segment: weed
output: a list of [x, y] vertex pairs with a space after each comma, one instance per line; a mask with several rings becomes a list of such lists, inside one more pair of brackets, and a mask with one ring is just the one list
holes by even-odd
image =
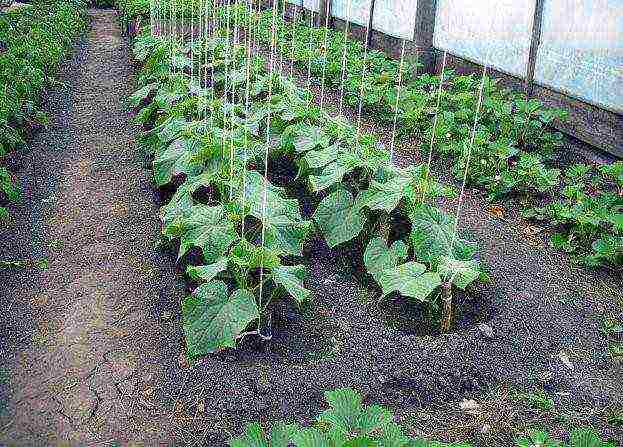
[[544, 391], [540, 390], [539, 391], [533, 392], [522, 393], [517, 395], [519, 399], [524, 401], [529, 404], [531, 408], [543, 411], [548, 411], [553, 409], [554, 405], [553, 401]]

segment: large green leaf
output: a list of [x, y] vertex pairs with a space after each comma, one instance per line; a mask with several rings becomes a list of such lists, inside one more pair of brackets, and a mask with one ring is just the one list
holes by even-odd
[[247, 425], [244, 434], [231, 440], [228, 445], [231, 447], [288, 447], [292, 439], [298, 431], [298, 427], [294, 424], [286, 424], [279, 421], [272, 429], [269, 438], [266, 434], [258, 422]]
[[325, 149], [311, 151], [307, 152], [303, 158], [307, 163], [308, 167], [313, 169], [322, 168], [332, 162], [336, 160], [338, 155], [338, 149], [336, 145], [333, 145]]
[[293, 435], [292, 441], [296, 447], [332, 447], [332, 445], [329, 441], [328, 437], [322, 432], [315, 428], [303, 428]]
[[325, 166], [319, 175], [310, 175], [309, 178], [310, 185], [313, 192], [318, 192], [326, 189], [333, 185], [342, 181], [343, 177], [348, 171], [347, 167], [342, 164], [339, 160], [337, 160]]
[[438, 273], [443, 277], [451, 279], [452, 284], [461, 289], [464, 290], [474, 281], [479, 278], [480, 274], [479, 263], [475, 260], [464, 261], [451, 258], [447, 256], [442, 256], [438, 265]]
[[[260, 424], [256, 422], [246, 426], [244, 434], [229, 441], [229, 447], [272, 447], [269, 443], [266, 434]], [[287, 447], [286, 443], [283, 447]]]
[[420, 205], [415, 208], [410, 216], [412, 223], [411, 241], [413, 246], [416, 258], [421, 261], [436, 264], [442, 256], [451, 256], [452, 249], [451, 248], [454, 235], [454, 220], [444, 212], [435, 207], [428, 205]]
[[128, 101], [131, 107], [137, 107], [150, 95], [152, 91], [158, 87], [158, 83], [151, 83], [144, 86], [131, 95]]
[[163, 206], [160, 210], [160, 216], [164, 226], [166, 227], [177, 218], [181, 216], [192, 208], [193, 202], [192, 195], [201, 187], [209, 186], [215, 178], [214, 174], [210, 172], [204, 172], [198, 176], [187, 178], [185, 182], [177, 189], [167, 205]]
[[410, 216], [412, 223], [411, 241], [415, 256], [420, 261], [430, 263], [433, 270], [443, 255], [460, 260], [472, 260], [475, 254], [475, 246], [455, 233], [455, 221], [448, 214], [433, 206], [426, 204], [414, 206]]
[[396, 267], [400, 261], [406, 259], [407, 253], [406, 245], [401, 241], [395, 241], [390, 248], [388, 247], [384, 239], [380, 237], [377, 237], [370, 240], [364, 253], [364, 264], [370, 274], [375, 275], [384, 270]]
[[405, 296], [410, 297], [424, 302], [428, 301], [431, 294], [435, 289], [441, 285], [441, 279], [438, 273], [432, 272], [426, 272], [426, 266], [416, 262], [407, 262], [396, 267], [383, 270], [377, 273], [375, 277], [381, 287], [384, 297], [395, 290]]
[[317, 147], [324, 148], [328, 147], [330, 142], [328, 137], [322, 128], [315, 126], [299, 125], [294, 132], [294, 136], [293, 143], [294, 147], [297, 152], [305, 152], [319, 148]]
[[272, 273], [274, 282], [284, 287], [287, 292], [300, 304], [308, 300], [311, 294], [311, 292], [303, 287], [303, 282], [306, 276], [306, 268], [302, 265], [298, 265], [294, 266], [281, 266], [273, 268]]
[[164, 122], [156, 128], [151, 131], [157, 132], [157, 135], [161, 142], [166, 143], [170, 142], [177, 138], [190, 126], [189, 122], [185, 119], [174, 116], [169, 118]]
[[347, 430], [353, 429], [356, 425], [362, 410], [362, 396], [357, 392], [350, 388], [339, 388], [324, 393], [326, 399], [330, 406], [330, 408], [324, 411], [318, 418], [319, 421], [343, 427]]
[[242, 238], [232, 249], [229, 259], [234, 263], [248, 269], [260, 268], [273, 269], [281, 265], [281, 261], [278, 253], [264, 246], [255, 245]]
[[194, 280], [197, 281], [209, 282], [213, 279], [220, 273], [227, 270], [228, 261], [227, 258], [222, 258], [213, 263], [213, 264], [197, 266], [188, 266], [186, 271], [189, 277]]
[[227, 286], [221, 280], [203, 284], [184, 300], [182, 308], [183, 316], [183, 327], [185, 334], [188, 353], [191, 358], [211, 353], [229, 347], [234, 347], [236, 341], [249, 324], [259, 318], [259, 311], [253, 294], [246, 290], [237, 290], [228, 298], [227, 293]]
[[193, 246], [201, 249], [206, 263], [211, 264], [215, 262], [227, 252], [230, 246], [238, 237], [233, 224], [222, 206], [210, 206], [199, 204], [193, 206], [186, 214], [165, 228], [165, 235], [180, 238], [179, 260]]
[[323, 199], [314, 214], [313, 217], [323, 234], [329, 246], [334, 247], [341, 243], [348, 241], [356, 237], [362, 231], [365, 221], [365, 217], [363, 211], [356, 205], [351, 193], [343, 189], [339, 189]]
[[362, 205], [374, 210], [383, 210], [389, 213], [399, 206], [400, 201], [404, 196], [411, 180], [409, 177], [396, 176], [385, 183], [381, 183], [373, 180], [368, 191], [364, 194], [360, 194], [357, 201]]
[[200, 174], [202, 169], [202, 163], [197, 157], [200, 144], [199, 139], [181, 138], [172, 142], [165, 151], [154, 160], [154, 180], [158, 186], [162, 186], [170, 182], [174, 176], [179, 174], [196, 175]]
[[287, 424], [282, 422], [278, 422], [272, 427], [270, 437], [271, 447], [288, 447], [293, 438], [300, 428], [295, 424]]
[[249, 171], [244, 186], [244, 201], [250, 209], [250, 214], [261, 221], [264, 226], [264, 242], [266, 247], [281, 254], [302, 256], [303, 243], [309, 234], [311, 227], [310, 223], [303, 220], [300, 214], [298, 201], [294, 199], [288, 199], [284, 189], [273, 185], [265, 180], [263, 176], [255, 171]]
[[325, 396], [331, 408], [327, 409], [318, 417], [318, 421], [329, 426], [328, 433], [334, 444], [342, 446], [363, 447], [373, 446], [378, 447], [402, 447], [408, 439], [402, 435], [400, 429], [393, 421], [393, 416], [391, 412], [377, 405], [363, 406], [361, 395], [348, 387], [325, 392]]
[[404, 435], [400, 426], [392, 420], [384, 426], [383, 431], [380, 435], [378, 442], [379, 447], [404, 447], [409, 443], [409, 438], [405, 435]]
[[601, 439], [598, 434], [594, 429], [590, 428], [579, 428], [572, 431], [570, 438], [570, 447], [614, 447], [615, 444], [603, 441]]

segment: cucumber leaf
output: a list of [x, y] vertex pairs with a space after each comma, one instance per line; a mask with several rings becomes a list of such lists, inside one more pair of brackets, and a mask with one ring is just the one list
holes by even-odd
[[214, 174], [210, 172], [203, 172], [201, 175], [187, 178], [185, 182], [177, 189], [167, 205], [163, 206], [160, 210], [160, 216], [164, 226], [166, 227], [177, 218], [181, 216], [192, 208], [193, 202], [192, 195], [201, 187], [209, 186], [215, 178]]
[[431, 269], [435, 270], [440, 260], [443, 256], [465, 261], [473, 259], [475, 252], [475, 247], [454, 233], [455, 229], [455, 220], [444, 212], [433, 206], [426, 204], [422, 204], [414, 207], [410, 215], [412, 230], [410, 237], [416, 259], [430, 264]]
[[377, 237], [370, 240], [364, 253], [364, 263], [369, 273], [376, 277], [377, 274], [386, 269], [395, 268], [401, 260], [407, 259], [407, 247], [403, 241], [395, 241], [390, 248], [382, 237]]
[[407, 262], [396, 267], [383, 270], [376, 274], [376, 279], [382, 289], [383, 297], [396, 290], [404, 296], [410, 297], [421, 301], [426, 302], [431, 294], [437, 287], [441, 285], [441, 280], [439, 274], [432, 272], [426, 272], [426, 265], [415, 262]]
[[264, 246], [264, 247], [253, 244], [242, 238], [232, 249], [229, 259], [234, 263], [242, 267], [249, 269], [260, 268], [273, 269], [281, 265], [281, 261], [279, 255], [275, 252]]
[[343, 189], [339, 189], [323, 199], [314, 214], [313, 217], [325, 237], [328, 244], [331, 248], [357, 237], [362, 230], [365, 222], [365, 217], [360, 207], [356, 205], [351, 193]]
[[200, 281], [209, 282], [213, 279], [220, 273], [227, 270], [228, 260], [227, 258], [222, 258], [213, 263], [213, 264], [197, 266], [187, 266], [186, 272], [190, 278], [196, 281]]
[[293, 144], [296, 151], [300, 153], [313, 150], [319, 147], [324, 148], [328, 147], [330, 143], [329, 137], [327, 136], [322, 128], [316, 126], [302, 125], [298, 125], [294, 132]]
[[[266, 434], [260, 424], [258, 422], [247, 425], [244, 434], [229, 441], [229, 447], [272, 447], [267, 438]], [[288, 447], [286, 443], [284, 447]]]
[[298, 201], [294, 199], [288, 199], [284, 189], [273, 185], [269, 182], [264, 180], [263, 176], [255, 171], [249, 171], [244, 186], [245, 202], [250, 208], [250, 214], [264, 223], [264, 241], [266, 247], [280, 254], [302, 256], [303, 243], [311, 230], [310, 222], [303, 220], [300, 214]]
[[467, 286], [480, 277], [479, 263], [475, 260], [470, 260], [466, 261], [454, 259], [443, 255], [440, 260], [438, 267], [438, 272], [442, 277], [446, 277], [451, 279], [452, 284], [461, 289], [465, 290]]
[[246, 290], [239, 289], [228, 297], [226, 284], [221, 281], [214, 281], [203, 284], [184, 300], [182, 308], [183, 318], [183, 327], [186, 338], [188, 355], [192, 358], [218, 351], [228, 347], [235, 347], [235, 342], [249, 324], [259, 318], [259, 312], [253, 294]]
[[338, 149], [336, 145], [333, 145], [325, 149], [311, 151], [307, 152], [303, 158], [306, 162], [309, 168], [315, 169], [324, 167], [330, 163], [336, 160], [338, 155]]
[[383, 210], [390, 214], [399, 204], [401, 199], [405, 196], [407, 187], [409, 186], [411, 179], [407, 177], [397, 176], [384, 183], [375, 181], [371, 181], [369, 190], [365, 192], [361, 192], [358, 196], [358, 202], [372, 210]]
[[154, 179], [158, 187], [168, 184], [175, 175], [183, 174], [192, 175], [197, 175], [201, 173], [202, 167], [202, 162], [196, 158], [200, 144], [199, 140], [187, 138], [174, 140], [164, 152], [155, 159], [153, 164], [154, 172]]
[[280, 266], [273, 268], [272, 272], [273, 278], [276, 284], [283, 286], [286, 291], [300, 304], [310, 299], [311, 292], [304, 288], [303, 284], [306, 274], [306, 268], [302, 265], [297, 265], [295, 266]]
[[190, 248], [196, 247], [201, 249], [206, 263], [211, 264], [226, 254], [230, 246], [238, 237], [233, 224], [222, 206], [209, 206], [201, 204], [193, 205], [186, 214], [165, 228], [165, 235], [180, 238], [180, 247], [178, 255], [178, 259], [184, 256]]
[[128, 101], [130, 106], [134, 108], [138, 107], [159, 85], [158, 83], [150, 83], [137, 90], [134, 94], [131, 95]]
[[310, 428], [306, 427], [301, 429], [296, 433], [294, 435], [292, 439], [293, 442], [296, 447], [331, 447], [335, 444], [329, 442], [327, 435], [315, 428]]

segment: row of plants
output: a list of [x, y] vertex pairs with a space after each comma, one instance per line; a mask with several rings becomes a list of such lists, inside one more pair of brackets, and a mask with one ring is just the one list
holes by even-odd
[[[281, 422], [274, 424], [269, 432], [265, 431], [259, 423], [248, 424], [243, 434], [228, 441], [230, 447], [416, 447], [468, 447], [472, 445], [464, 442], [444, 443], [406, 435], [402, 427], [395, 422], [393, 413], [378, 405], [364, 405], [362, 396], [356, 391], [347, 387], [325, 392], [325, 398], [330, 407], [318, 416], [312, 426], [302, 426], [296, 423]], [[568, 442], [555, 439], [544, 430], [533, 430], [514, 440], [517, 447], [617, 447], [615, 441], [604, 441], [592, 428], [576, 428], [571, 431]]]
[[[358, 134], [355, 128], [340, 118], [333, 117], [314, 105], [312, 95], [275, 71], [267, 70], [264, 59], [250, 56], [247, 46], [232, 43], [223, 28], [213, 37], [195, 41], [193, 47], [171, 40], [144, 35], [136, 39], [134, 53], [143, 66], [138, 79], [141, 87], [130, 99], [138, 121], [148, 128], [141, 138], [142, 147], [153, 156], [154, 181], [158, 187], [173, 187], [176, 191], [162, 209], [163, 237], [179, 244], [179, 259], [188, 264], [187, 275], [200, 286], [182, 303], [189, 356], [194, 357], [235, 345], [235, 341], [248, 334], [268, 337], [271, 318], [271, 303], [280, 296], [290, 295], [299, 304], [311, 298], [304, 286], [303, 244], [313, 232], [320, 234], [331, 248], [359, 242], [365, 249], [362, 262], [385, 296], [394, 293], [441, 309], [442, 330], [451, 329], [453, 288], [465, 289], [476, 280], [486, 278], [476, 255], [476, 247], [459, 236], [454, 219], [435, 205], [436, 198], [457, 193], [454, 189], [435, 180], [423, 165], [402, 169], [391, 165], [389, 152], [371, 136]], [[294, 183], [303, 186], [317, 204], [310, 220], [303, 219], [297, 199], [291, 197]], [[286, 189], [270, 180], [268, 165], [284, 164], [291, 167]], [[209, 72], [209, 82], [201, 86], [191, 73]]]
[[130, 24], [139, 22], [146, 23], [150, 21], [150, 15], [159, 21], [163, 33], [170, 32], [169, 26], [173, 17], [180, 21], [184, 20], [190, 23], [190, 19], [194, 21], [198, 30], [199, 25], [199, 16], [203, 21], [210, 14], [211, 8], [211, 0], [101, 0], [105, 3], [114, 3], [119, 12], [119, 19], [123, 26], [127, 29]]
[[[623, 265], [623, 192], [623, 161], [597, 168], [574, 166], [563, 173], [555, 166], [554, 155], [562, 146], [562, 134], [549, 130], [553, 120], [564, 120], [567, 114], [563, 110], [544, 107], [540, 101], [526, 98], [524, 94], [501, 88], [494, 79], [487, 76], [457, 75], [449, 69], [441, 75], [416, 74], [417, 61], [408, 60], [401, 63], [376, 50], [366, 50], [360, 42], [350, 39], [342, 31], [310, 27], [302, 13], [292, 20], [283, 20], [278, 7], [257, 13], [249, 9], [246, 4], [239, 3], [218, 9], [221, 19], [234, 21], [244, 28], [247, 24], [261, 42], [269, 45], [274, 27], [278, 51], [329, 86], [339, 89], [347, 105], [362, 106], [383, 121], [391, 124], [396, 117], [398, 131], [419, 137], [424, 152], [432, 150], [453, 160], [454, 172], [460, 181], [465, 175], [467, 184], [484, 188], [493, 202], [513, 195], [520, 198], [519, 204], [526, 210], [526, 217], [551, 218], [556, 231], [552, 238], [553, 244], [579, 256], [589, 266], [604, 265], [619, 268]], [[582, 194], [566, 194], [577, 186], [575, 172], [583, 169], [597, 171], [593, 189]], [[543, 209], [532, 209], [544, 202], [549, 204]], [[592, 218], [594, 214], [611, 217], [598, 219]]]
[[118, 17], [123, 26], [127, 29], [128, 25], [136, 21], [148, 22], [151, 13], [150, 6], [150, 0], [114, 0], [115, 5], [119, 13]]
[[48, 115], [40, 108], [40, 96], [44, 89], [54, 83], [54, 77], [59, 63], [63, 60], [77, 36], [85, 29], [87, 22], [84, 10], [85, 2], [81, 0], [38, 0], [29, 7], [18, 8], [0, 15], [0, 217], [7, 217], [6, 203], [19, 201], [21, 190], [18, 180], [6, 167], [5, 162], [6, 156], [12, 151], [25, 145], [25, 140], [28, 135], [48, 122]]

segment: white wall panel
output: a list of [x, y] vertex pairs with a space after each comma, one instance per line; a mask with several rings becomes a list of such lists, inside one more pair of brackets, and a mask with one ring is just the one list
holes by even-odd
[[437, 0], [437, 12], [434, 43], [436, 47], [464, 57], [522, 77], [526, 75], [535, 4], [535, 0]]
[[392, 36], [413, 40], [414, 34], [417, 0], [376, 0], [373, 21], [373, 29], [377, 30]]
[[544, 15], [541, 40], [535, 70], [535, 80], [540, 83], [614, 110], [623, 111], [623, 0], [546, 0], [544, 7]]
[[371, 4], [371, 0], [332, 0], [332, 15], [340, 19], [345, 20], [364, 26], [368, 25]]

